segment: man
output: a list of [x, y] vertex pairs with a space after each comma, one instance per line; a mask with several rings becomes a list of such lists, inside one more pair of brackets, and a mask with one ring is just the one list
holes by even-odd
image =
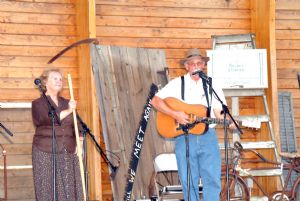
[[[198, 187], [200, 176], [203, 184], [203, 201], [219, 201], [219, 197], [221, 186], [220, 182], [221, 170], [221, 159], [217, 136], [212, 124], [204, 134], [188, 134], [189, 150], [189, 161], [186, 160], [186, 144], [185, 135], [181, 135], [175, 138], [175, 150], [178, 167], [178, 171], [181, 183], [183, 187], [184, 197], [185, 201], [199, 201], [199, 189]], [[168, 97], [172, 97], [182, 101], [183, 97], [186, 104], [200, 104], [207, 107], [209, 103], [211, 107], [210, 117], [223, 119], [223, 115], [221, 114], [222, 106], [219, 102], [213, 95], [208, 97], [205, 94], [202, 80], [196, 72], [203, 71], [209, 58], [201, 55], [199, 49], [190, 49], [185, 59], [181, 60], [181, 64], [183, 64], [188, 72], [184, 77], [183, 82], [180, 76], [172, 80], [153, 97], [151, 104], [158, 110], [172, 117], [180, 124], [184, 125], [189, 123], [189, 117], [185, 112], [174, 110], [167, 105], [164, 99]], [[218, 88], [213, 84], [213, 88], [224, 103], [226, 102], [222, 89]], [[190, 168], [190, 197], [188, 194], [188, 182], [187, 173], [188, 161]]]

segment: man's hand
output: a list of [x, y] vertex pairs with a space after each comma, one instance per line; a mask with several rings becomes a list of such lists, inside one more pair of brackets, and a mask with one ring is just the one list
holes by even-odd
[[189, 115], [188, 115], [185, 113], [181, 111], [175, 111], [173, 117], [179, 124], [183, 124], [184, 125], [188, 123], [189, 123]]

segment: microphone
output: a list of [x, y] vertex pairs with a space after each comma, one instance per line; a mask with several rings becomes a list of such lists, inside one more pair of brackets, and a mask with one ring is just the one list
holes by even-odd
[[192, 73], [192, 75], [194, 75], [198, 74], [199, 76], [199, 77], [208, 82], [209, 81], [209, 77], [207, 76], [206, 75], [202, 70], [199, 70]]
[[33, 83], [39, 87], [43, 84], [41, 84], [41, 79], [37, 78], [33, 81], [35, 82]]

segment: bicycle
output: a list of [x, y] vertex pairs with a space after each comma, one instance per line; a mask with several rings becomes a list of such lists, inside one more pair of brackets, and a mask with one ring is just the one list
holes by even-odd
[[[229, 194], [230, 200], [239, 201], [250, 201], [250, 194], [246, 183], [244, 179], [240, 176], [238, 171], [237, 170], [239, 166], [241, 161], [241, 157], [240, 153], [243, 148], [241, 144], [239, 142], [235, 142], [231, 152], [232, 157], [231, 164], [229, 164], [229, 176], [228, 180], [229, 188]], [[220, 194], [220, 200], [223, 201], [227, 201], [227, 198], [228, 188], [226, 184], [226, 167], [224, 163], [222, 166], [222, 173], [221, 180], [222, 190]]]
[[[240, 149], [238, 149], [239, 153], [239, 164], [241, 164], [243, 160], [246, 160], [242, 157], [247, 151], [252, 153], [258, 158], [253, 160], [254, 159], [248, 160], [246, 159], [248, 163], [256, 163], [261, 162], [271, 164], [273, 168], [280, 168], [282, 173], [282, 170], [287, 170], [287, 175], [284, 179], [284, 185], [282, 189], [269, 194], [265, 191], [263, 187], [254, 176], [249, 173], [249, 170], [242, 169], [240, 165], [237, 165], [235, 168], [239, 175], [243, 174], [244, 176], [242, 178], [245, 182], [244, 177], [248, 177], [252, 179], [264, 196], [268, 197], [269, 201], [300, 201], [300, 156], [299, 154], [281, 153], [280, 155], [288, 161], [288, 163], [284, 164], [273, 161], [267, 159], [261, 154], [254, 150], [250, 149], [243, 149], [241, 144]], [[290, 190], [288, 190], [288, 184], [291, 180], [292, 172], [296, 172], [298, 175], [297, 179], [294, 181]], [[263, 167], [259, 168], [253, 168], [250, 170], [263, 170], [271, 168], [269, 167]]]
[[[286, 177], [284, 181], [284, 186], [282, 190], [280, 191], [276, 191], [271, 194], [270, 199], [272, 201], [289, 201], [291, 200], [296, 201], [300, 201], [300, 155], [295, 153], [294, 154], [288, 153], [281, 153], [280, 155], [289, 161], [289, 163], [283, 165], [283, 169], [288, 170], [287, 176]], [[289, 181], [290, 182], [292, 174], [293, 170], [294, 171], [298, 174], [299, 174], [297, 178], [293, 183], [291, 190], [287, 190], [288, 186]]]

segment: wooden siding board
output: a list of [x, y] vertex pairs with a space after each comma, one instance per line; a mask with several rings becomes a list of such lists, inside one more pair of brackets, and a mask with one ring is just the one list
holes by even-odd
[[33, 24], [22, 24], [16, 23], [18, 24], [6, 23], [0, 23], [0, 33], [7, 34], [21, 34], [28, 35], [26, 34], [35, 35], [40, 35], [59, 36], [75, 36], [76, 34], [76, 27], [72, 26], [58, 25], [43, 25], [35, 24], [33, 27]]
[[241, 0], [221, 1], [217, 0], [203, 1], [186, 0], [182, 1], [172, 0], [165, 1], [157, 0], [146, 1], [134, 0], [117, 0], [113, 1], [109, 0], [96, 0], [96, 4], [111, 5], [130, 6], [134, 6], [138, 5], [142, 7], [154, 6], [157, 7], [178, 7], [182, 8], [184, 7], [205, 8], [222, 8], [243, 9], [248, 9], [251, 3], [247, 0]]
[[128, 16], [97, 16], [96, 23], [97, 26], [116, 26], [139, 27], [152, 27], [175, 28], [195, 28], [199, 27], [204, 28], [219, 28], [219, 27], [231, 29], [250, 29], [250, 23], [248, 19], [231, 19], [230, 21], [227, 19], [213, 19], [191, 18], [186, 18], [164, 17], [166, 18], [160, 17], [150, 17]]
[[299, 30], [300, 28], [300, 20], [298, 19], [279, 19], [277, 20], [276, 21], [276, 30]]
[[33, 24], [43, 24], [64, 25], [75, 25], [75, 17], [74, 15], [66, 14], [60, 14], [36, 13], [31, 13], [11, 12], [0, 11], [0, 22], [7, 23], [12, 23]]
[[0, 33], [0, 44], [6, 45], [21, 46], [19, 45], [38, 46], [51, 46], [51, 47], [55, 46], [60, 47], [64, 47], [68, 46], [76, 41], [76, 37], [72, 36], [53, 36], [27, 35], [7, 34]]
[[146, 38], [170, 38], [199, 39], [210, 39], [212, 35], [225, 35], [233, 33], [240, 34], [244, 34], [249, 33], [250, 30], [240, 29], [230, 30], [232, 29], [202, 29], [198, 28], [194, 29], [180, 28], [182, 29], [170, 28], [149, 28], [121, 27], [110, 27], [107, 26], [103, 27], [97, 27], [97, 37], [123, 37]]
[[212, 40], [210, 39], [183, 39], [161, 38], [139, 38], [117, 37], [98, 37], [98, 34], [97, 37], [101, 42], [101, 44], [106, 45], [125, 46], [130, 47], [134, 47], [155, 48], [182, 48], [186, 49], [199, 47], [206, 48], [211, 48], [212, 44]]
[[[2, 56], [6, 55], [7, 56], [31, 56], [33, 55], [37, 57], [48, 57], [49, 59], [51, 58], [59, 52], [61, 51], [62, 47], [44, 46], [27, 46], [23, 45], [19, 46], [3, 45], [0, 45], [0, 55]], [[71, 49], [71, 50], [67, 52], [61, 57], [59, 58], [68, 57], [76, 57], [77, 55], [77, 53], [75, 49]]]
[[277, 30], [276, 33], [276, 39], [278, 40], [282, 39], [285, 40], [283, 39], [294, 40], [299, 40], [300, 38], [300, 30]]
[[299, 49], [300, 45], [300, 40], [284, 39], [284, 40], [282, 39], [280, 40], [276, 40], [276, 48], [277, 50], [284, 49], [296, 50]]
[[[28, 88], [20, 90], [18, 89], [1, 89], [0, 87], [0, 93], [2, 97], [5, 97], [5, 100], [8, 101], [17, 102], [21, 100], [26, 101], [30, 101], [40, 96], [40, 94], [38, 90], [33, 88]], [[69, 98], [69, 91], [65, 90], [62, 92], [62, 96]], [[78, 95], [77, 89], [75, 87], [74, 92], [75, 99], [77, 99]]]
[[41, 67], [54, 68], [52, 67], [58, 68], [62, 67], [67, 68], [65, 67], [72, 68], [77, 67], [77, 61], [76, 57], [62, 57], [56, 61], [51, 64], [47, 64], [51, 57], [44, 57], [24, 56], [26, 57], [20, 56], [0, 56], [0, 60], [1, 62], [0, 66], [15, 67], [31, 66], [32, 67]]
[[47, 3], [27, 2], [11, 1], [7, 0], [3, 0], [1, 1], [0, 2], [0, 11], [20, 12], [39, 13], [45, 13], [45, 10], [47, 13], [58, 14], [75, 14], [75, 11], [74, 4], [67, 4]]
[[[11, 66], [6, 67], [0, 66], [1, 69], [0, 74], [0, 78], [5, 78], [3, 77], [10, 78], [32, 78], [32, 84], [35, 78], [40, 76], [44, 69], [45, 68], [33, 67], [9, 67]], [[67, 67], [65, 68], [59, 68], [63, 73], [65, 78], [67, 77], [67, 73], [69, 73], [71, 74], [73, 78], [79, 78], [79, 76], [77, 70], [72, 68]]]
[[277, 59], [281, 60], [286, 59], [299, 59], [300, 57], [300, 49], [291, 50], [285, 49], [283, 50], [277, 50], [276, 57], [277, 55]]
[[282, 68], [295, 68], [299, 66], [300, 64], [300, 60], [296, 60], [292, 59], [294, 60], [277, 60], [277, 64], [279, 69]]
[[[5, 78], [7, 77], [1, 78], [0, 76], [0, 88], [5, 89], [13, 89], [17, 88], [21, 90], [22, 89], [30, 88], [35, 87], [34, 81], [34, 78]], [[72, 80], [73, 84], [73, 88], [77, 89], [79, 85], [79, 80], [73, 78]], [[68, 87], [66, 85], [62, 89], [68, 91]], [[65, 78], [63, 82], [66, 83], [68, 82], [66, 78]]]
[[[157, 17], [172, 17], [177, 16], [175, 17], [192, 18], [204, 18], [211, 19], [215, 18], [224, 19], [250, 19], [250, 11], [247, 9], [243, 10], [227, 9], [212, 9], [190, 8], [158, 7], [154, 7], [124, 6], [118, 6], [102, 5], [96, 4], [96, 13], [105, 16], [134, 16]], [[215, 13], [218, 13], [217, 18]]]
[[276, 21], [277, 19], [282, 20], [299, 20], [300, 18], [300, 11], [298, 10], [276, 10]]
[[300, 8], [300, 2], [297, 0], [276, 0], [276, 9], [279, 10], [298, 10], [299, 12]]

